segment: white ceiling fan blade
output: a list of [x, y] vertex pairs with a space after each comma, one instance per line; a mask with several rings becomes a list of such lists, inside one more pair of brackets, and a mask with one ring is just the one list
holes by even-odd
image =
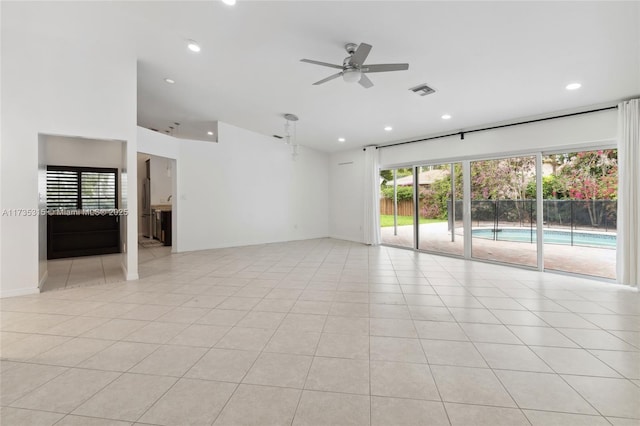
[[299, 61], [327, 67], [338, 69], [343, 69], [343, 67], [339, 65], [332, 64], [324, 62], [307, 59], [302, 59]]
[[364, 74], [363, 73], [359, 81], [359, 84], [365, 88], [369, 88], [373, 86], [373, 84], [371, 80]]
[[380, 64], [366, 65], [361, 68], [362, 73], [382, 72], [395, 71], [408, 70], [409, 66], [409, 63], [399, 63], [397, 64]]
[[363, 64], [369, 54], [372, 47], [371, 45], [365, 43], [361, 43], [356, 50], [349, 60], [349, 64], [352, 66], [359, 67]]
[[342, 72], [340, 72], [330, 76], [315, 83], [312, 84], [315, 85], [319, 85], [334, 79], [341, 76], [342, 74]]

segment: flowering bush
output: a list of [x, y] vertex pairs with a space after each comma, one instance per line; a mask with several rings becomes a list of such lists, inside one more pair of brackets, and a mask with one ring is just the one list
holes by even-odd
[[588, 211], [592, 226], [598, 226], [606, 212], [600, 200], [617, 200], [618, 173], [617, 150], [599, 150], [595, 151], [579, 152], [572, 155], [567, 163], [561, 170], [561, 174], [567, 181], [567, 189], [571, 200], [584, 200]]

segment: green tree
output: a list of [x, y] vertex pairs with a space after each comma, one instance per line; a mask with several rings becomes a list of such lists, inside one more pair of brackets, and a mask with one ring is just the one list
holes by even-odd
[[535, 157], [514, 157], [505, 159], [476, 161], [471, 163], [471, 175], [472, 199], [483, 200], [483, 199], [496, 200], [501, 199], [518, 200], [527, 198], [527, 186], [535, 175]]
[[604, 150], [580, 152], [570, 154], [569, 160], [561, 170], [561, 174], [566, 180], [569, 197], [574, 200], [584, 200], [588, 211], [592, 226], [598, 226], [605, 211], [604, 204], [600, 200], [617, 200], [618, 172], [617, 150], [612, 150]]
[[[397, 186], [397, 201], [409, 200], [413, 199], [413, 186]], [[393, 186], [387, 186], [381, 189], [381, 193], [385, 198], [389, 199], [393, 199], [393, 194], [394, 190]]]
[[381, 179], [382, 177], [381, 188], [385, 188], [388, 182], [393, 180], [393, 172], [394, 171], [386, 169], [388, 170], [382, 170], [381, 169], [380, 174]]
[[[553, 174], [551, 175], [547, 175], [542, 177], [543, 191], [543, 199], [569, 199], [569, 193], [566, 179], [562, 176]], [[526, 191], [527, 198], [534, 199], [536, 198], [536, 180], [532, 180], [528, 183]]]
[[[420, 211], [422, 217], [437, 219], [448, 219], [449, 201], [452, 200], [451, 175], [449, 175], [437, 180], [427, 187], [421, 187], [420, 192], [422, 203]], [[456, 200], [462, 200], [463, 192], [462, 167], [460, 163], [454, 164], [455, 190]], [[439, 169], [449, 170], [450, 166], [447, 164], [435, 167]]]

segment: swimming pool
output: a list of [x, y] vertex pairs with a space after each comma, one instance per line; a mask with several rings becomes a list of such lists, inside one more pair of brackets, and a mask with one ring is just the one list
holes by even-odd
[[[544, 243], [570, 245], [599, 247], [606, 248], [616, 248], [616, 234], [612, 233], [593, 233], [576, 231], [570, 232], [571, 231], [543, 229], [543, 239]], [[536, 229], [531, 230], [527, 228], [500, 228], [496, 233], [496, 240], [501, 241], [524, 242], [536, 242]], [[490, 228], [482, 228], [472, 230], [472, 236], [477, 238], [494, 239], [494, 230]]]

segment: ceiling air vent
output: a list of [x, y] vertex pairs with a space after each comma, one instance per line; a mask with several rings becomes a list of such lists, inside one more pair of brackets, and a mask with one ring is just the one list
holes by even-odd
[[435, 90], [425, 84], [422, 84], [408, 89], [418, 94], [421, 96], [425, 96], [430, 94], [435, 93]]

